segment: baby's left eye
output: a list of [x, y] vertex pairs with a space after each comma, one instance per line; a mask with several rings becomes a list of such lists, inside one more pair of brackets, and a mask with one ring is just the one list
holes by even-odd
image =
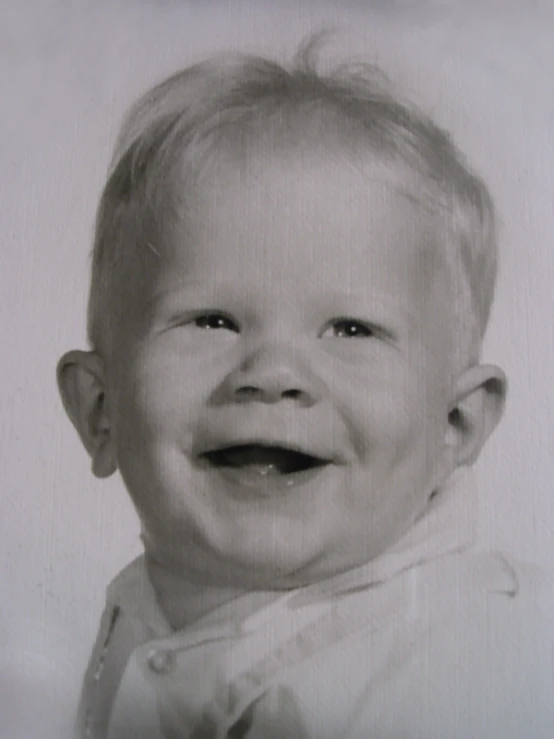
[[327, 336], [329, 331], [332, 331], [332, 336], [340, 338], [369, 338], [376, 335], [375, 330], [369, 325], [353, 319], [342, 319], [336, 321], [324, 332], [323, 336]]

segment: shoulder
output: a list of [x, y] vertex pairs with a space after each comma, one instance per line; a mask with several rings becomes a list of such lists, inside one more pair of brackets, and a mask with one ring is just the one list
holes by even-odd
[[369, 735], [416, 739], [487, 739], [491, 737], [549, 739], [554, 735], [554, 577], [547, 569], [523, 563], [501, 553], [453, 555], [421, 565], [403, 574], [404, 590], [412, 594], [405, 600], [403, 613], [395, 613], [389, 630], [359, 635], [357, 655], [371, 654], [373, 663], [382, 647], [383, 659], [377, 671], [370, 669], [360, 683], [356, 708], [343, 735], [351, 739]]
[[120, 571], [107, 587], [106, 592], [106, 599], [107, 605], [114, 605], [121, 606], [122, 602], [128, 601], [130, 596], [133, 597], [135, 593], [141, 590], [143, 586], [143, 582], [147, 579], [145, 562], [143, 556], [139, 556]]
[[518, 739], [523, 736], [551, 739], [554, 725], [554, 578], [548, 570], [518, 561], [501, 553], [459, 555], [422, 567], [417, 576], [415, 617], [410, 631], [411, 647], [395, 678], [402, 693], [406, 711], [404, 716], [417, 715], [424, 730], [415, 736], [466, 737], [484, 737], [501, 736]]
[[418, 598], [437, 601], [448, 611], [457, 610], [461, 616], [468, 617], [468, 612], [485, 607], [491, 615], [518, 618], [552, 619], [554, 612], [554, 570], [537, 565], [520, 561], [507, 554], [496, 552], [469, 553], [444, 557], [416, 570]]
[[448, 557], [420, 569], [416, 576], [416, 620], [432, 646], [435, 642], [442, 654], [448, 645], [457, 654], [458, 664], [463, 664], [463, 655], [477, 664], [483, 654], [487, 655], [491, 669], [509, 661], [513, 669], [517, 664], [521, 670], [534, 663], [536, 670], [541, 663], [549, 672], [548, 679], [552, 683], [554, 679], [554, 574], [546, 568], [522, 562], [500, 552], [491, 552]]

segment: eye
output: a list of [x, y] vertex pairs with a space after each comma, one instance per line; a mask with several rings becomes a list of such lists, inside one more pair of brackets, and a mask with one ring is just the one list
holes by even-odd
[[376, 335], [376, 330], [364, 323], [353, 319], [341, 319], [334, 322], [327, 330], [324, 334], [324, 337], [330, 330], [331, 336], [339, 338], [370, 338]]
[[196, 327], [201, 329], [216, 330], [224, 329], [238, 333], [239, 331], [237, 324], [225, 315], [218, 313], [207, 313], [196, 317], [193, 322]]

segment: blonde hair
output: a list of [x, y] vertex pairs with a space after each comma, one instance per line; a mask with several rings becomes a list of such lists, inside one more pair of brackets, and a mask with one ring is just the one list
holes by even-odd
[[416, 198], [437, 209], [445, 218], [444, 260], [452, 281], [452, 298], [461, 336], [458, 349], [465, 357], [464, 362], [477, 361], [491, 308], [496, 276], [496, 246], [494, 206], [484, 182], [472, 172], [447, 133], [415, 106], [399, 98], [380, 69], [368, 63], [344, 62], [323, 73], [318, 66], [320, 38], [312, 37], [298, 52], [288, 67], [259, 56], [240, 54], [221, 54], [179, 72], [144, 94], [129, 111], [123, 123], [97, 213], [88, 314], [88, 338], [93, 349], [106, 349], [113, 320], [113, 295], [118, 292], [119, 266], [137, 248], [157, 249], [151, 232], [176, 196], [175, 181], [193, 183], [217, 152], [231, 141], [240, 153], [244, 136], [279, 131], [284, 142], [294, 136], [314, 137], [318, 126], [332, 119], [332, 135], [352, 148], [364, 139], [375, 155], [386, 156], [404, 164], [419, 177]]

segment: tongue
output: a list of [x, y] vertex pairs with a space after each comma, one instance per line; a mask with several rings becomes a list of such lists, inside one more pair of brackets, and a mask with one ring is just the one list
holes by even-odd
[[217, 464], [236, 468], [247, 467], [263, 475], [283, 473], [289, 473], [310, 466], [309, 461], [314, 461], [309, 456], [282, 448], [253, 445], [242, 445], [222, 450], [211, 456]]

